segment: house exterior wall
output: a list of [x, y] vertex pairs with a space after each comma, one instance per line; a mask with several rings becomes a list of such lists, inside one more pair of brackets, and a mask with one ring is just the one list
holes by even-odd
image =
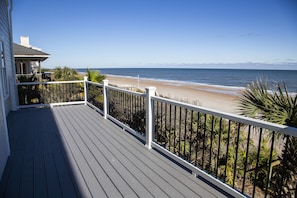
[[40, 72], [40, 65], [39, 61], [26, 61], [15, 59], [15, 64], [16, 74], [31, 74]]
[[19, 61], [15, 60], [16, 70], [16, 74], [32, 74], [32, 70], [31, 63], [30, 61]]
[[[12, 98], [13, 100], [15, 99], [11, 97], [14, 95], [15, 91], [13, 86], [11, 86], [15, 80], [15, 75], [14, 58], [12, 50], [12, 45], [10, 23], [10, 14], [9, 10], [10, 6], [9, 4], [9, 0], [0, 0], [0, 19], [1, 17], [0, 24], [0, 40], [3, 44], [4, 50], [5, 69], [6, 77], [6, 81], [7, 85], [3, 85], [3, 81], [2, 83], [2, 87], [6, 89], [7, 89], [7, 93], [3, 95], [4, 99], [5, 111], [6, 115], [6, 117], [12, 108]], [[4, 87], [7, 86], [6, 88]]]
[[[1, 52], [1, 65], [0, 72], [1, 70], [0, 91], [0, 177], [1, 179], [6, 163], [7, 159], [10, 154], [10, 149], [9, 145], [8, 132], [7, 126], [6, 117], [11, 109], [11, 87], [9, 87], [10, 81], [14, 78], [13, 71], [12, 44], [11, 40], [10, 17], [10, 11], [11, 6], [12, 6], [8, 0], [0, 0], [0, 39], [1, 49], [4, 53]], [[6, 79], [4, 81], [3, 79], [4, 74]], [[3, 68], [3, 64], [5, 64], [5, 68]]]

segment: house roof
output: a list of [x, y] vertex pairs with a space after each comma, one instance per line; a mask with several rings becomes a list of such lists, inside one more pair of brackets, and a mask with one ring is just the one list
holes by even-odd
[[31, 48], [27, 47], [17, 44], [14, 43], [13, 45], [14, 49], [14, 56], [16, 60], [21, 60], [25, 59], [28, 60], [28, 59], [32, 61], [43, 61], [47, 59], [50, 55], [44, 52]]

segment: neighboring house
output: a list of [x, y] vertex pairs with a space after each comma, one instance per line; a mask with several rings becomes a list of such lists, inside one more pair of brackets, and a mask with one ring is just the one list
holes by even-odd
[[7, 159], [10, 154], [10, 150], [6, 117], [11, 110], [15, 110], [16, 105], [15, 102], [16, 101], [15, 94], [16, 93], [14, 85], [15, 85], [15, 76], [13, 51], [12, 42], [12, 30], [11, 26], [12, 24], [11, 20], [12, 4], [12, 0], [0, 0], [0, 179], [1, 179], [6, 163]]
[[29, 43], [29, 37], [26, 37], [22, 36], [20, 40], [21, 40], [21, 44], [13, 44], [15, 61], [16, 69], [16, 74], [27, 74], [40, 73], [41, 67], [41, 62], [47, 59], [50, 55], [41, 51], [41, 49], [34, 47], [32, 47]]

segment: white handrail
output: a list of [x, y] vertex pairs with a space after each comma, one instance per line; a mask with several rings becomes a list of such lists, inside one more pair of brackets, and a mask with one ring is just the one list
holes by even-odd
[[181, 107], [186, 108], [189, 110], [199, 111], [199, 112], [212, 115], [215, 116], [238, 122], [245, 124], [267, 129], [274, 131], [279, 132], [286, 135], [290, 135], [296, 137], [297, 137], [297, 128], [292, 127], [284, 125], [277, 124], [257, 119], [242, 116], [234, 114], [228, 113], [223, 112], [203, 107], [189, 104], [182, 102], [177, 101], [156, 96], [152, 96], [152, 100], [163, 102]]
[[146, 96], [146, 94], [144, 93], [140, 93], [133, 91], [128, 90], [116, 87], [111, 86], [107, 86], [107, 89], [114, 90], [125, 93], [127, 93], [138, 96]]
[[43, 84], [41, 85], [52, 84], [61, 84], [76, 83], [82, 83], [85, 81], [83, 80], [77, 80], [75, 81], [58, 81], [42, 82], [24, 82], [16, 83], [16, 85], [36, 85]]

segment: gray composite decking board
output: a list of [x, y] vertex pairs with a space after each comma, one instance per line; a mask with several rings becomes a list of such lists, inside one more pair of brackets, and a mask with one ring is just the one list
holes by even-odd
[[[154, 179], [160, 187], [166, 189], [166, 191], [171, 193], [170, 196], [176, 195], [177, 196], [179, 195], [177, 189], [178, 191], [179, 187], [181, 192], [188, 197], [199, 196], [199, 193], [201, 193], [202, 188], [197, 188], [192, 189], [187, 186], [187, 184], [191, 185], [193, 182], [193, 178], [189, 179], [190, 178], [184, 178], [185, 174], [180, 174], [175, 177], [170, 174], [171, 171], [176, 174], [178, 170], [173, 168], [166, 163], [160, 164], [161, 160], [154, 155], [150, 155], [155, 152], [150, 152], [145, 149], [142, 144], [142, 147], [132, 147], [133, 152], [128, 155], [127, 154], [127, 158], [133, 158], [137, 159], [138, 167], [143, 167], [143, 166], [147, 167], [144, 170], [150, 169], [151, 172], [148, 172], [148, 174], [153, 174], [155, 175]], [[129, 138], [124, 143], [124, 139], [118, 135], [114, 135], [114, 138], [118, 145], [122, 144], [129, 145]], [[138, 162], [146, 162], [142, 166]], [[198, 194], [190, 194], [192, 190]], [[169, 164], [173, 164], [169, 160]], [[185, 192], [189, 194], [185, 194]], [[158, 161], [158, 163], [155, 162]], [[180, 169], [180, 167], [177, 168]], [[192, 177], [192, 175], [189, 176]]]
[[[137, 185], [135, 186], [136, 190], [139, 190], [141, 194], [143, 191], [143, 189], [142, 191], [138, 183], [134, 183]], [[75, 125], [76, 123], [77, 125], [77, 122], [73, 122], [73, 123], [70, 122], [74, 120], [70, 119], [68, 123], [71, 124]], [[65, 110], [58, 109], [61, 111], [59, 111], [62, 115], [63, 113], [65, 118], [65, 112], [64, 112]], [[119, 171], [124, 173], [124, 174], [126, 173], [125, 170], [121, 170]], [[112, 172], [114, 171], [110, 169], [111, 165], [109, 168], [109, 170], [107, 171]], [[131, 177], [131, 181], [135, 179], [134, 177]], [[108, 153], [108, 150], [102, 152], [107, 153]], [[68, 113], [68, 115], [70, 115], [73, 113]], [[102, 162], [102, 158], [99, 159], [101, 159], [100, 161]], [[149, 193], [147, 192], [146, 192], [147, 194], [146, 195]], [[63, 117], [63, 115], [60, 116]], [[76, 136], [78, 136], [77, 133]], [[117, 167], [120, 168], [122, 167]]]
[[[141, 168], [135, 164], [134, 158], [129, 158], [131, 157], [127, 156], [124, 155], [122, 150], [126, 151], [127, 150], [128, 151], [128, 148], [121, 148], [117, 150], [114, 150], [113, 153], [117, 154], [117, 157], [118, 159], [124, 166], [129, 168], [133, 170], [133, 173], [132, 171], [130, 172], [134, 175], [137, 175], [139, 178], [139, 182], [144, 184], [142, 185], [148, 190], [152, 190], [150, 191], [154, 192], [154, 196], [158, 195], [162, 197], [167, 196], [169, 196], [159, 188], [160, 187], [156, 185], [150, 177], [149, 173], [145, 175], [142, 171], [141, 173]], [[104, 144], [106, 148], [110, 148], [110, 152], [115, 146], [117, 146], [112, 143], [113, 139], [111, 140], [105, 137], [106, 139], [102, 140], [103, 141], [99, 144]], [[99, 136], [102, 138], [104, 138], [103, 136]], [[177, 193], [177, 196], [181, 196], [183, 195], [178, 195]], [[117, 153], [121, 153], [120, 155]], [[142, 164], [143, 166], [146, 164]], [[130, 153], [129, 152], [125, 152], [128, 153]], [[153, 174], [153, 172], [150, 173]], [[134, 163], [131, 162], [133, 161]]]
[[[88, 110], [87, 114], [83, 114], [81, 113], [85, 110], [84, 109], [80, 109], [82, 110], [79, 110], [79, 115], [75, 115], [75, 111], [74, 113], [68, 112], [67, 114], [75, 116], [70, 120], [75, 120], [75, 118], [77, 118], [81, 116], [88, 116], [90, 113]], [[99, 123], [97, 123], [98, 127], [100, 125], [102, 125], [102, 121], [103, 121], [105, 120], [100, 120]], [[91, 125], [97, 122], [96, 121], [97, 120], [91, 120], [93, 121], [88, 124], [92, 124]], [[144, 147], [143, 148], [143, 144], [142, 143], [140, 148], [144, 149], [144, 153], [146, 151]], [[177, 195], [176, 196], [176, 197], [180, 197], [180, 195], [176, 194], [171, 194], [171, 196]], [[117, 131], [119, 131], [117, 126], [116, 128], [115, 126], [114, 130]], [[88, 119], [91, 119], [95, 116], [93, 115], [88, 117], [90, 118]], [[190, 189], [186, 189], [188, 190], [184, 192], [189, 192], [192, 190]], [[200, 189], [198, 193], [201, 193], [201, 187]], [[82, 126], [83, 125], [81, 122], [79, 126]], [[111, 125], [106, 125], [106, 127], [108, 127]], [[74, 122], [74, 123], [78, 123], [79, 121], [78, 119], [78, 122]], [[125, 159], [122, 159], [122, 161], [125, 161]], [[105, 129], [107, 128], [103, 129], [103, 130], [107, 130]], [[197, 194], [194, 196], [198, 196]], [[119, 132], [122, 133], [122, 131]], [[138, 143], [140, 142], [138, 141], [137, 141]], [[115, 152], [120, 152], [118, 151], [117, 151]], [[181, 185], [180, 182], [179, 185]], [[193, 194], [190, 195], [193, 196]], [[209, 198], [209, 193], [208, 196]], [[76, 112], [78, 112], [77, 110]], [[66, 113], [65, 111], [64, 113]], [[112, 132], [111, 134], [113, 134]], [[119, 150], [121, 150], [120, 148]], [[179, 166], [178, 168], [180, 168]], [[163, 183], [165, 183], [164, 181]], [[172, 162], [171, 163], [172, 165]], [[160, 181], [160, 178], [159, 179]], [[196, 187], [197, 189], [197, 186]]]
[[[96, 154], [101, 152], [100, 151], [96, 149], [95, 145], [93, 143], [90, 139], [88, 139], [86, 134], [85, 133], [81, 133], [82, 128], [81, 130], [77, 124], [77, 120], [73, 119], [74, 123], [73, 124], [74, 129], [83, 141], [83, 145], [84, 145], [86, 150], [87, 150], [86, 156], [90, 165], [94, 171], [95, 169], [94, 173], [98, 179], [101, 184], [107, 195], [107, 196], [116, 197], [120, 197], [130, 195], [134, 192], [132, 191], [128, 191], [126, 190], [128, 186], [121, 187], [121, 190], [127, 191], [122, 193], [118, 188], [119, 188], [114, 182], [117, 182], [120, 185], [122, 184], [117, 181], [121, 178], [118, 177], [114, 179], [116, 180], [111, 180], [108, 175], [106, 170], [109, 170], [109, 172], [113, 172], [109, 169], [111, 168], [110, 164], [107, 164], [106, 160], [102, 160], [105, 158]], [[103, 167], [105, 164], [105, 170]], [[67, 111], [64, 112], [67, 113]]]
[[[137, 159], [137, 155], [142, 157], [141, 161], [145, 161], [147, 158], [148, 160], [147, 156], [143, 156], [142, 152], [147, 152], [147, 150], [141, 144], [141, 147], [139, 147], [142, 151], [135, 155]], [[129, 141], [125, 143], [123, 143], [123, 139], [117, 134], [111, 133], [109, 134], [114, 134], [114, 138], [118, 138], [118, 144], [115, 144], [115, 146], [122, 143], [123, 144], [128, 145], [129, 143]], [[206, 189], [201, 188], [197, 188], [197, 185], [196, 188], [193, 190], [197, 192], [196, 197], [199, 192], [201, 195], [201, 190], [202, 192]], [[186, 189], [181, 190], [184, 192], [191, 192], [191, 188], [189, 188], [185, 185], [182, 186], [185, 187], [188, 189], [184, 190]], [[175, 181], [179, 179], [179, 177], [175, 178], [170, 178], [170, 177], [165, 181]], [[164, 169], [160, 171], [161, 173], [162, 174], [168, 167], [165, 166]], [[193, 179], [191, 178], [188, 183], [190, 186], [192, 182], [193, 184]], [[95, 118], [93, 115], [89, 115], [89, 119]], [[182, 180], [181, 183], [187, 183], [187, 180]], [[131, 149], [130, 147], [129, 151], [133, 150], [133, 151], [137, 150], [137, 148]], [[174, 187], [178, 186], [178, 187], [183, 185], [180, 184], [179, 182], [178, 185], [174, 185]], [[194, 195], [189, 193], [190, 194], [186, 194], [186, 196], [194, 196]], [[95, 123], [96, 125], [96, 120], [94, 120], [90, 123]], [[118, 131], [118, 128], [116, 127], [115, 126], [114, 130]], [[154, 168], [151, 170], [155, 171], [159, 169], [158, 168], [154, 170]], [[169, 163], [169, 164], [173, 164], [170, 160]], [[106, 127], [110, 126], [110, 127], [115, 125], [109, 125]], [[158, 181], [160, 181], [160, 178], [158, 178]], [[178, 196], [178, 194], [176, 194], [174, 195]], [[199, 183], [203, 183], [203, 184], [205, 183], [201, 182]], [[89, 113], [86, 115], [91, 114]], [[185, 172], [184, 170], [181, 171]], [[127, 138], [132, 138], [130, 137], [129, 137]], [[164, 158], [163, 155], [162, 158]], [[152, 162], [150, 161], [149, 161], [147, 162]], [[177, 168], [180, 169], [180, 167]], [[175, 170], [172, 171], [175, 172]], [[160, 184], [161, 186], [163, 185], [161, 184]], [[164, 176], [163, 174], [162, 177]], [[175, 191], [174, 189], [173, 192]], [[127, 137], [126, 135], [125, 137]], [[121, 150], [120, 148], [119, 150]], [[149, 151], [148, 153], [150, 153]], [[162, 167], [161, 165], [160, 167]], [[146, 170], [145, 168], [144, 170]], [[165, 183], [164, 181], [163, 183]], [[165, 176], [166, 178], [166, 175]]]
[[[153, 195], [160, 195], [161, 193], [165, 194], [162, 196], [171, 196], [182, 197], [183, 195], [174, 188], [176, 186], [171, 186], [168, 181], [171, 181], [168, 179], [169, 180], [164, 180], [163, 176], [157, 175], [154, 169], [149, 165], [152, 165], [151, 160], [149, 160], [142, 154], [146, 152], [146, 150], [143, 145], [140, 145], [142, 150], [143, 151], [137, 154], [136, 154], [133, 152], [121, 152], [126, 148], [124, 147], [129, 145], [129, 143], [127, 143], [121, 144], [121, 142], [116, 140], [115, 137], [116, 136], [122, 139], [123, 137], [119, 135], [124, 135], [122, 131], [121, 134], [117, 134], [114, 136], [112, 137], [108, 134], [105, 135], [111, 137], [106, 137], [106, 141], [114, 141], [114, 147], [118, 149], [117, 150], [116, 152], [120, 152], [123, 156], [122, 161], [126, 161], [124, 160], [123, 159], [134, 159], [133, 162], [133, 169], [138, 169], [138, 171], [142, 171], [142, 173], [152, 181], [158, 189], [152, 189], [152, 190], [155, 194]], [[192, 194], [188, 196], [198, 196], [197, 194], [195, 195]], [[137, 155], [138, 155], [143, 158], [141, 159], [138, 158]], [[92, 123], [97, 123], [94, 119]], [[127, 147], [127, 150], [131, 150], [131, 148]], [[127, 167], [130, 167], [128, 163]], [[191, 191], [191, 188], [187, 190]], [[159, 192], [163, 190], [165, 191], [163, 192]], [[111, 133], [109, 134], [113, 134], [115, 133]]]
[[90, 107], [81, 105], [65, 106], [52, 108], [23, 110], [11, 113], [8, 118], [9, 135], [12, 153], [7, 163], [0, 185], [0, 197], [127, 197], [221, 197], [225, 196], [189, 173], [173, 162], [152, 149], [148, 150], [142, 142], [110, 121], [106, 120]]
[[[162, 179], [159, 178], [158, 177], [158, 181], [161, 181], [160, 186], [161, 188], [163, 183], [170, 182], [174, 188], [178, 188], [183, 187], [181, 190], [187, 197], [191, 197], [200, 195], [204, 195], [210, 197], [209, 193], [204, 193], [205, 189], [210, 187], [203, 182], [195, 178], [196, 183], [193, 182], [193, 176], [189, 174], [185, 174], [184, 170], [172, 163], [172, 161], [168, 160], [165, 163], [161, 161], [167, 159], [155, 152], [148, 152], [141, 143], [141, 147], [136, 147], [131, 144], [133, 148], [129, 148], [130, 151], [133, 151], [134, 158], [139, 158], [140, 161], [146, 162], [146, 164], [154, 172], [158, 172], [158, 173]], [[120, 136], [114, 133], [110, 133], [109, 135], [113, 135], [114, 140], [118, 142], [115, 146], [119, 144], [125, 145], [129, 145], [130, 143], [131, 136]], [[92, 123], [96, 123], [95, 117], [89, 114], [89, 119], [93, 119]], [[118, 131], [117, 127], [114, 127], [114, 125], [109, 125], [107, 127], [114, 128], [110, 130]], [[221, 196], [221, 194], [215, 192], [213, 196]], [[168, 191], [175, 193], [176, 190], [168, 189]], [[197, 184], [205, 187], [197, 188]], [[191, 194], [191, 191], [195, 191], [196, 195]], [[174, 172], [175, 177], [169, 174]], [[166, 182], [161, 182], [164, 178]], [[183, 174], [179, 174], [181, 170]], [[158, 164], [153, 162], [158, 161]], [[179, 194], [172, 194], [177, 196]], [[179, 182], [175, 182], [179, 180]]]
[[62, 133], [68, 132], [70, 136], [67, 139], [73, 138], [73, 144], [75, 144], [71, 147], [76, 147], [77, 152], [74, 153], [78, 154], [80, 155], [74, 156], [79, 159], [82, 165], [82, 169], [86, 171], [88, 171], [84, 173], [87, 174], [88, 180], [88, 185], [90, 189], [92, 195], [99, 195], [102, 197], [107, 197], [106, 189], [104, 189], [102, 185], [103, 185], [104, 181], [100, 180], [100, 176], [97, 176], [95, 172], [97, 172], [100, 167], [95, 165], [94, 159], [92, 159], [91, 154], [86, 147], [79, 134], [79, 133], [83, 133], [83, 131], [79, 131], [77, 132], [73, 125], [75, 123], [72, 123], [68, 120], [66, 114], [65, 116], [61, 116], [62, 119], [65, 119], [65, 124], [67, 125], [67, 129], [66, 131], [62, 131]]
[[[149, 178], [146, 176], [142, 176], [139, 174], [140, 172], [141, 171], [136, 169], [139, 167], [133, 167], [133, 164], [131, 163], [130, 162], [129, 158], [126, 158], [122, 156], [119, 157], [120, 156], [116, 153], [119, 153], [119, 151], [113, 152], [115, 156], [116, 154], [118, 159], [120, 163], [121, 161], [122, 163], [125, 167], [131, 168], [129, 169], [135, 170], [130, 172], [134, 175], [138, 175], [139, 178], [140, 176], [139, 180], [143, 182], [145, 180], [147, 180], [147, 183], [142, 185], [144, 187], [148, 190], [149, 190], [147, 186], [149, 186], [150, 190], [161, 196], [165, 196], [164, 192], [160, 191], [160, 189], [150, 181], [146, 178]], [[106, 148], [109, 148], [110, 152], [114, 147], [115, 146], [111, 141], [113, 140], [104, 139], [106, 140], [101, 140], [103, 141], [98, 144], [105, 145]], [[127, 161], [128, 163], [128, 165], [123, 162]], [[123, 150], [128, 150], [125, 148], [123, 148]], [[99, 136], [102, 138], [103, 138], [103, 136]], [[91, 135], [90, 133], [89, 135]], [[142, 177], [142, 181], [141, 179]], [[122, 157], [122, 160], [121, 158]]]
[[66, 150], [63, 146], [63, 142], [61, 141], [61, 137], [57, 126], [53, 126], [48, 123], [54, 122], [56, 122], [55, 121], [53, 116], [50, 117], [51, 121], [52, 122], [46, 122], [44, 126], [47, 128], [51, 128], [52, 132], [48, 134], [48, 138], [53, 152], [53, 156], [55, 163], [55, 167], [58, 175], [59, 181], [60, 186], [62, 194], [65, 197], [77, 197], [79, 193], [76, 190], [74, 179], [71, 175], [70, 172], [70, 168], [67, 163], [67, 160], [65, 160], [64, 151]]

